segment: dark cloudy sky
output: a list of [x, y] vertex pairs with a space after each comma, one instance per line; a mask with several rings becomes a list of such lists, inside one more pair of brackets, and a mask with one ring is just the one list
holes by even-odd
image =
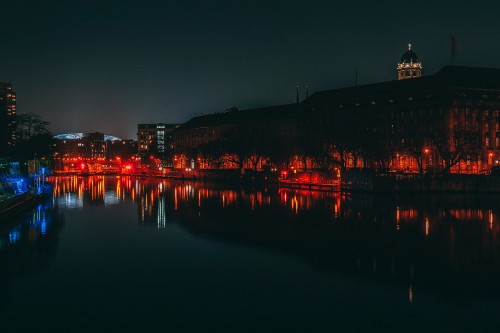
[[410, 41], [423, 63], [425, 74], [431, 74], [450, 62], [450, 33], [457, 38], [457, 65], [500, 67], [500, 1], [443, 1], [439, 2], [413, 1], [209, 1], [79, 1], [30, 1], [14, 0], [2, 2], [0, 17], [2, 36], [0, 44], [0, 81], [12, 81], [17, 92], [19, 113], [35, 112], [51, 123], [54, 134], [76, 131], [101, 131], [124, 138], [136, 138], [137, 123], [184, 122], [196, 115], [220, 111], [232, 106], [247, 108], [289, 103], [295, 101], [295, 84], [309, 85], [311, 92], [354, 84], [355, 68], [359, 73], [359, 83], [369, 83], [394, 79], [396, 64]]

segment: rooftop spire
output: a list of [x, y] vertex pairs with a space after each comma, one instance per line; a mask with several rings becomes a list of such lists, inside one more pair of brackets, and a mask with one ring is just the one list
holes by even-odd
[[410, 52], [411, 49], [411, 45], [412, 47], [411, 43], [408, 43], [408, 49]]

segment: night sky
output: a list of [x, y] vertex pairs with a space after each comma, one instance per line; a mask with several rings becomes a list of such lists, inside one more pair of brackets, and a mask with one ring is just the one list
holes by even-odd
[[500, 1], [449, 1], [436, 3], [415, 1], [244, 1], [56, 1], [31, 1], [14, 0], [2, 2], [0, 17], [2, 36], [0, 44], [0, 81], [11, 80], [18, 95], [18, 113], [35, 112], [50, 122], [53, 133], [99, 131], [125, 138], [136, 138], [137, 123], [181, 123], [197, 115], [222, 111], [235, 105], [241, 109], [295, 102], [295, 85], [310, 85], [310, 92], [353, 85], [357, 68], [359, 84], [378, 82], [395, 79], [397, 63], [410, 41], [423, 64], [425, 74], [432, 74], [450, 62], [450, 34], [455, 35], [457, 42], [456, 65], [500, 67]]

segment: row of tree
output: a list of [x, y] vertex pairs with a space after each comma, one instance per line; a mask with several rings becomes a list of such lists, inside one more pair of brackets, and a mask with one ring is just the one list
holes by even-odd
[[285, 165], [295, 158], [300, 158], [305, 168], [337, 166], [342, 169], [346, 169], [348, 162], [352, 165], [379, 170], [388, 170], [389, 163], [396, 153], [412, 157], [416, 162], [420, 172], [424, 173], [425, 161], [431, 156], [436, 157], [432, 164], [436, 167], [439, 160], [439, 171], [449, 173], [451, 168], [460, 162], [466, 160], [477, 161], [481, 150], [481, 139], [479, 126], [460, 125], [456, 124], [451, 130], [448, 123], [439, 117], [416, 117], [398, 121], [396, 127], [378, 114], [373, 113], [369, 114], [345, 112], [338, 112], [334, 115], [330, 114], [320, 115], [314, 121], [294, 119], [294, 135], [286, 136], [278, 132], [273, 124], [263, 124], [255, 122], [240, 124], [227, 131], [218, 139], [201, 145], [190, 151], [176, 152], [186, 155], [194, 160], [201, 157], [212, 168], [220, 168], [227, 162], [231, 162], [243, 168], [245, 162], [250, 163], [254, 169], [264, 159], [277, 166]]

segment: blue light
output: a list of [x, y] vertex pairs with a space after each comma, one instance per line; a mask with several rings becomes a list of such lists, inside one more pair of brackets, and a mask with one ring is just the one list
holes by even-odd
[[20, 239], [20, 232], [16, 230], [14, 230], [9, 233], [9, 243], [14, 244]]
[[41, 168], [41, 173], [44, 174], [45, 174], [45, 168]]

